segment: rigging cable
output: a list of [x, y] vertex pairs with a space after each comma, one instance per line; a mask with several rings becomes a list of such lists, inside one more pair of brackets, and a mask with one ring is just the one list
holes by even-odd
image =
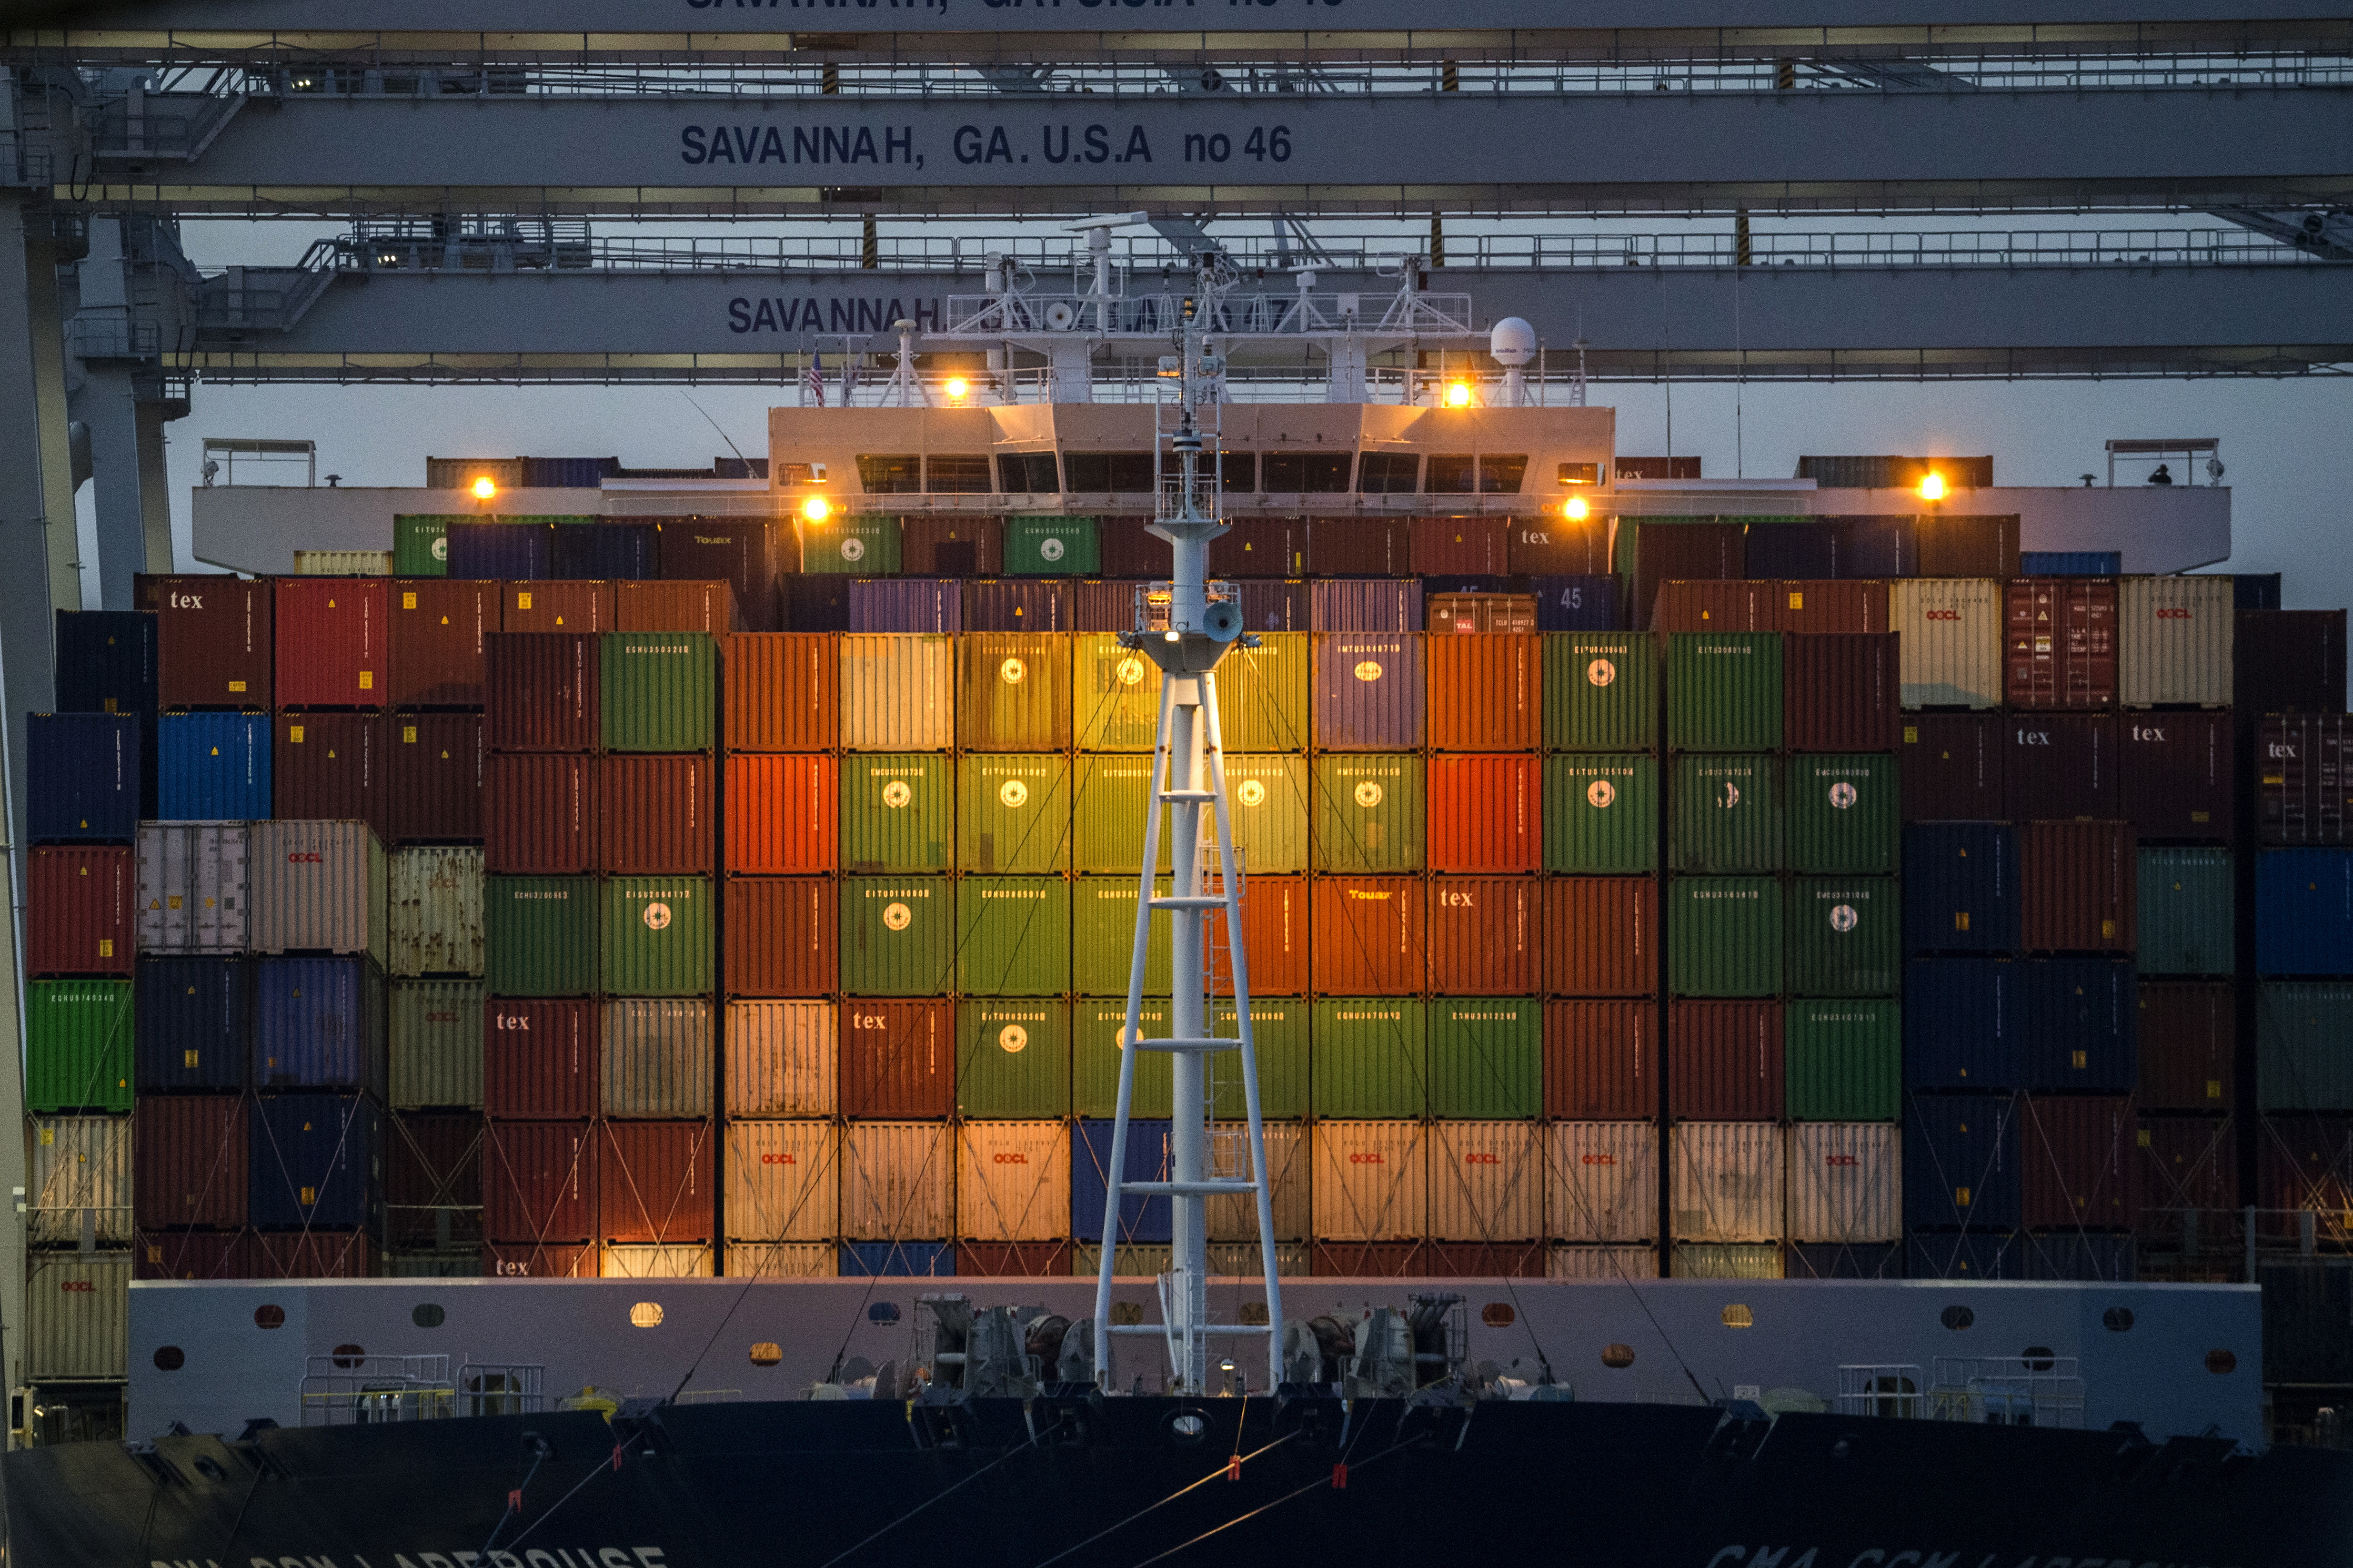
[[[1217, 1479], [1230, 1475], [1232, 1460], [1220, 1461], [1216, 1469], [1159, 1500], [1132, 1512], [1093, 1534], [1041, 1561], [1034, 1568], [1047, 1568], [1159, 1509]], [[1298, 1434], [1296, 1429], [1242, 1457], [1245, 1462], [1282, 1445]]]

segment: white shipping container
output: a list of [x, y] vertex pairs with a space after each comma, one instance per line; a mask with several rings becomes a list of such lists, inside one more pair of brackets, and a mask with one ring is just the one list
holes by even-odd
[[1915, 578], [1890, 581], [1891, 623], [1898, 634], [1902, 707], [1956, 706], [1988, 710], [2000, 706], [2004, 693], [2003, 658], [2006, 604], [2001, 583], [1990, 578]]
[[818, 1000], [739, 1000], [727, 1004], [725, 1017], [726, 1113], [732, 1117], [783, 1118], [833, 1115], [836, 1111], [838, 1039], [835, 1004]]
[[246, 952], [248, 942], [248, 826], [229, 820], [142, 823], [137, 842], [138, 907], [136, 938], [138, 952], [147, 954], [232, 954]]
[[[1275, 1238], [1304, 1240], [1312, 1232], [1307, 1128], [1298, 1122], [1262, 1122]], [[1213, 1196], [1206, 1201], [1208, 1235], [1212, 1242], [1255, 1242], [1260, 1237], [1254, 1196]], [[1215, 1131], [1246, 1139], [1247, 1122], [1216, 1122]], [[1254, 1016], [1263, 1010], [1261, 1005], [1253, 1004]]]
[[1726, 1242], [1778, 1241], [1784, 1226], [1783, 1131], [1777, 1123], [1747, 1121], [1683, 1121], [1672, 1130], [1672, 1222], [1676, 1241]]
[[2232, 705], [2234, 677], [2235, 583], [2230, 575], [2127, 576], [2119, 584], [2118, 652], [2121, 703], [2127, 708], [2168, 704], [2221, 708]]
[[1428, 1233], [1428, 1160], [1422, 1124], [1405, 1121], [1324, 1121], [1313, 1127], [1313, 1205], [1314, 1235], [1320, 1239], [1364, 1242], [1422, 1237]]
[[1854, 1244], [1892, 1242], [1901, 1239], [1903, 1183], [1900, 1127], [1887, 1122], [1822, 1121], [1796, 1124], [1788, 1134], [1788, 1210], [1786, 1234], [1792, 1241]]
[[31, 1199], [26, 1213], [26, 1239], [35, 1247], [79, 1245], [87, 1231], [96, 1245], [119, 1247], [132, 1244], [132, 1123], [130, 1116], [36, 1116], [26, 1122]]
[[957, 1181], [957, 1236], [976, 1241], [1009, 1242], [1055, 1240], [1071, 1235], [1070, 1131], [1060, 1121], [976, 1121], [962, 1123]]
[[953, 639], [944, 635], [850, 634], [840, 636], [839, 722], [840, 745], [849, 751], [902, 752], [945, 751], [953, 744]]
[[393, 569], [393, 552], [386, 551], [355, 550], [298, 549], [293, 552], [293, 574], [299, 576], [389, 576]]
[[251, 825], [252, 951], [262, 953], [305, 952], [369, 954], [381, 965], [386, 957], [386, 859], [382, 845], [366, 822], [279, 819]]
[[848, 1240], [945, 1240], [952, 1234], [951, 1188], [955, 1154], [948, 1122], [855, 1121], [844, 1130], [841, 1158], [840, 1235]]
[[732, 1239], [764, 1243], [825, 1240], [835, 1236], [841, 1167], [839, 1130], [832, 1122], [821, 1121], [730, 1121], [722, 1132], [725, 1230]]
[[706, 1244], [634, 1245], [607, 1244], [602, 1247], [601, 1268], [602, 1278], [649, 1279], [710, 1278], [714, 1274], [712, 1249]]
[[480, 847], [430, 847], [394, 850], [388, 857], [388, 942], [393, 976], [457, 975], [480, 976], [484, 973], [484, 851]]
[[711, 1114], [714, 1048], [711, 1004], [700, 999], [638, 998], [610, 1000], [602, 1005], [600, 1090], [603, 1111], [609, 1117], [649, 1119], [705, 1118]]
[[1546, 1233], [1556, 1239], [1583, 1243], [1642, 1241], [1657, 1234], [1660, 1186], [1657, 1130], [1651, 1123], [1626, 1121], [1563, 1121], [1553, 1123], [1546, 1132]]
[[1440, 1241], [1489, 1242], [1534, 1240], [1544, 1235], [1545, 1174], [1538, 1129], [1530, 1121], [1442, 1120], [1430, 1123], [1430, 1236]]
[[23, 1375], [27, 1382], [56, 1380], [121, 1380], [127, 1377], [128, 1289], [133, 1270], [130, 1253], [91, 1255], [35, 1253], [29, 1258], [30, 1274], [27, 1285], [27, 1331]]
[[833, 1278], [839, 1274], [839, 1253], [837, 1245], [829, 1241], [818, 1243], [731, 1243], [726, 1249], [726, 1275], [732, 1278]]
[[[1263, 1280], [1260, 1247], [1254, 1242], [1211, 1242], [1208, 1247], [1209, 1271], [1213, 1277], [1244, 1281]], [[1312, 1273], [1312, 1248], [1307, 1242], [1277, 1242], [1275, 1249], [1278, 1278], [1305, 1277]], [[1213, 1311], [1230, 1311], [1221, 1301], [1212, 1301]]]
[[396, 980], [390, 988], [388, 1039], [392, 1106], [399, 1110], [447, 1108], [482, 1109], [484, 982], [461, 980]]
[[[1168, 1272], [1172, 1265], [1173, 1248], [1169, 1244], [1126, 1243], [1118, 1245], [1113, 1255], [1113, 1277], [1151, 1279]], [[1102, 1248], [1100, 1243], [1081, 1242], [1072, 1248], [1072, 1275], [1077, 1278], [1094, 1279], [1099, 1275]]]
[[1555, 1245], [1548, 1249], [1546, 1278], [1556, 1280], [1638, 1281], [1654, 1279], [1659, 1276], [1657, 1250], [1651, 1247], [1594, 1245]]

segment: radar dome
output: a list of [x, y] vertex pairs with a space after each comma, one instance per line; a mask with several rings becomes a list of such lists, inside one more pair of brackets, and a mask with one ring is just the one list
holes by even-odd
[[1523, 366], [1535, 357], [1537, 344], [1535, 330], [1525, 319], [1512, 317], [1500, 320], [1491, 331], [1491, 354], [1500, 364], [1514, 368]]

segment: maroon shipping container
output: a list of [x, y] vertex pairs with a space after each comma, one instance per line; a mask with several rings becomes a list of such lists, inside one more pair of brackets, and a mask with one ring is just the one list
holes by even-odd
[[2118, 717], [2120, 815], [2133, 823], [2140, 841], [2231, 844], [2234, 837], [2235, 800], [2232, 717], [2228, 712], [2135, 712]]
[[2119, 723], [2116, 715], [2020, 712], [2008, 715], [2003, 730], [2008, 753], [2001, 764], [2004, 795], [2003, 819], [2017, 821], [2117, 818], [2122, 811], [2118, 782]]
[[1762, 583], [1772, 624], [1763, 628], [1795, 634], [1887, 634], [1891, 626], [1888, 591], [1885, 582], [1873, 579], [1788, 579]]
[[2140, 1161], [2137, 1155], [2138, 1123], [2128, 1097], [2061, 1096], [2026, 1098], [2020, 1125], [2023, 1224], [2030, 1229], [2129, 1230], [2138, 1218]]
[[1774, 617], [1768, 599], [1775, 584], [1734, 579], [1672, 580], [1660, 584], [1651, 608], [1649, 629], [1664, 632], [1747, 632], [1771, 630]]
[[480, 708], [485, 701], [484, 641], [501, 629], [500, 584], [491, 581], [443, 578], [396, 580], [392, 585], [387, 658], [390, 703], [396, 707]]
[[1410, 523], [1410, 559], [1412, 574], [1422, 576], [1502, 575], [1508, 573], [1507, 545], [1512, 520], [1498, 516], [1415, 517]]
[[822, 633], [738, 634], [723, 639], [723, 743], [726, 750], [750, 752], [823, 752], [838, 744], [839, 648], [833, 635]]
[[2022, 945], [2029, 952], [2106, 952], [2130, 954], [2136, 947], [2137, 892], [2137, 847], [2131, 823], [2117, 821], [2033, 821], [2023, 826], [2021, 867]]
[[157, 614], [158, 699], [163, 709], [215, 708], [269, 710], [274, 706], [274, 595], [269, 581], [219, 574], [158, 576], [141, 574], [134, 581], [134, 607]]
[[910, 576], [959, 578], [993, 577], [1002, 574], [1003, 520], [986, 515], [909, 515], [902, 519], [902, 572]]
[[387, 661], [388, 592], [386, 579], [287, 577], [274, 580], [275, 702], [280, 710], [304, 709], [383, 709], [390, 698]]
[[249, 1255], [255, 1279], [359, 1279], [377, 1277], [381, 1255], [375, 1239], [363, 1231], [309, 1230], [297, 1232], [255, 1232]]
[[1658, 884], [1655, 879], [1633, 877], [1557, 877], [1544, 881], [1545, 991], [1555, 996], [1648, 996], [1658, 990]]
[[1450, 1279], [1481, 1278], [1544, 1278], [1546, 1272], [1546, 1248], [1542, 1242], [1431, 1242], [1425, 1248], [1425, 1272], [1428, 1278]]
[[1535, 752], [1541, 742], [1542, 710], [1539, 694], [1540, 637], [1531, 635], [1493, 633], [1429, 637], [1423, 645], [1427, 686], [1427, 743], [1432, 750], [1443, 752]]
[[133, 1246], [134, 1278], [142, 1279], [230, 1280], [254, 1279], [254, 1247], [251, 1233], [241, 1229], [231, 1231], [174, 1232], [161, 1231], [143, 1232]]
[[2348, 801], [2353, 801], [2353, 773], [2347, 765], [2353, 757], [2353, 721], [2339, 713], [2263, 717], [2259, 734], [2259, 838], [2264, 845], [2338, 845], [2348, 843]]
[[484, 1120], [475, 1113], [396, 1114], [386, 1119], [384, 1152], [385, 1235], [390, 1246], [442, 1247], [479, 1244], [482, 1231]]
[[483, 838], [484, 718], [480, 713], [407, 713], [394, 715], [389, 772], [390, 837], [396, 843], [480, 843]]
[[1538, 756], [1450, 756], [1428, 758], [1427, 858], [1430, 870], [1480, 874], [1535, 874], [1542, 868], [1542, 763]]
[[725, 581], [621, 581], [616, 584], [615, 630], [622, 632], [702, 632], [718, 635], [743, 629], [732, 584]]
[[501, 612], [493, 633], [527, 634], [585, 634], [593, 636], [616, 630], [616, 595], [613, 583], [597, 580], [535, 580], [502, 584]]
[[[1311, 907], [1307, 879], [1303, 876], [1249, 877], [1244, 905], [1244, 938], [1251, 996], [1269, 997], [1303, 994], [1310, 987], [1309, 946]], [[1233, 994], [1229, 941], [1223, 929], [1221, 914], [1211, 916], [1219, 923], [1209, 952], [1210, 994], [1227, 996]], [[1222, 890], [1215, 877], [1209, 879], [1212, 894]]]
[[682, 1244], [712, 1241], [715, 1236], [715, 1123], [710, 1121], [655, 1121], [607, 1120], [600, 1123], [603, 1142], [599, 1152], [600, 1210], [604, 1240], [625, 1244]]
[[2163, 1223], [2158, 1211], [2239, 1209], [2240, 1185], [2235, 1125], [2229, 1117], [2152, 1117], [2141, 1121], [2137, 1136], [2139, 1169], [2137, 1182], [2145, 1228], [2153, 1229]]
[[1420, 878], [1320, 878], [1314, 882], [1313, 990], [1319, 994], [1337, 996], [1415, 995], [1426, 990], [1425, 891]]
[[26, 973], [33, 975], [130, 975], [132, 971], [136, 880], [134, 850], [124, 847], [70, 846], [36, 847], [31, 853], [28, 873], [28, 906], [25, 927]]
[[1903, 728], [1896, 633], [1813, 633], [1785, 636], [1783, 644], [1785, 744], [1790, 751], [1853, 753], [1895, 750]]
[[1145, 532], [1153, 520], [1148, 517], [1126, 516], [1103, 516], [1097, 519], [1098, 568], [1106, 578], [1166, 578], [1170, 571], [1170, 545]]
[[1316, 1241], [1310, 1253], [1312, 1277], [1398, 1279], [1419, 1279], [1427, 1277], [1426, 1247], [1422, 1242], [1362, 1242]]
[[489, 1243], [482, 1249], [482, 1272], [486, 1277], [501, 1278], [589, 1279], [600, 1277], [600, 1248], [596, 1244]]
[[[1544, 882], [1534, 877], [1447, 877], [1434, 878], [1429, 884], [1430, 989], [1438, 995], [1535, 995], [1541, 984], [1541, 924]], [[1257, 880], [1251, 881], [1250, 898], [1260, 897]]]
[[1902, 721], [1898, 751], [1903, 815], [1905, 821], [2006, 820], [2008, 812], [2004, 785], [2005, 756], [2010, 745], [2009, 719], [1999, 713], [1908, 714]]
[[2347, 610], [2325, 611], [2238, 611], [2235, 617], [2233, 707], [2245, 713], [2343, 713], [2347, 708]]
[[486, 1114], [494, 1121], [582, 1121], [597, 1114], [600, 1038], [597, 1003], [586, 999], [526, 999], [490, 997], [483, 1007], [483, 1097]]
[[598, 869], [616, 874], [709, 874], [714, 862], [714, 807], [711, 763], [707, 755], [609, 754], [599, 759], [596, 788]]
[[2263, 1117], [2258, 1129], [2256, 1206], [2265, 1210], [2313, 1209], [2335, 1216], [2353, 1210], [2353, 1117], [2300, 1114]]
[[1657, 1007], [1651, 1001], [1567, 999], [1546, 1002], [1544, 1013], [1544, 1115], [1556, 1120], [1650, 1120], [1658, 1115], [1660, 1089]]
[[1135, 629], [1137, 622], [1135, 602], [1136, 580], [1085, 580], [1075, 584], [1072, 613], [1073, 629], [1079, 632], [1121, 632]]
[[1070, 1242], [963, 1242], [955, 1247], [955, 1278], [986, 1278], [1069, 1279], [1073, 1266]]
[[597, 1235], [596, 1132], [590, 1121], [486, 1121], [482, 1170], [485, 1236], [492, 1242], [591, 1242]]
[[798, 878], [730, 878], [725, 884], [723, 987], [733, 996], [821, 996], [838, 989], [838, 886], [828, 877]]
[[1312, 595], [1305, 581], [1261, 580], [1244, 580], [1237, 584], [1246, 631], [1310, 631], [1312, 620]]
[[[1305, 519], [1290, 516], [1254, 516], [1237, 519], [1211, 542], [1208, 568], [1212, 577], [1232, 579], [1298, 578], [1307, 570], [1308, 528]], [[1166, 570], [1166, 543], [1153, 540], [1162, 552], [1162, 570]]]
[[1552, 513], [1510, 519], [1506, 545], [1506, 572], [1514, 575], [1605, 575], [1610, 574], [1609, 520], [1596, 515], [1577, 521]]
[[1913, 519], [1917, 554], [1915, 576], [2014, 579], [2020, 572], [2021, 528], [2018, 516], [1950, 516], [1932, 510]]
[[1784, 1112], [1784, 1015], [1779, 1002], [1683, 1000], [1670, 1005], [1666, 1047], [1668, 1112], [1677, 1120], [1778, 1121]]
[[2137, 986], [2137, 1100], [2141, 1110], [2225, 1114], [2233, 1109], [2236, 1025], [2234, 989], [2230, 982], [2168, 982], [2142, 980]]
[[234, 1230], [248, 1222], [249, 1106], [243, 1095], [140, 1096], [132, 1117], [134, 1224], [142, 1231], [185, 1228]]
[[561, 753], [493, 753], [487, 761], [483, 835], [486, 870], [491, 874], [567, 875], [596, 869], [596, 757]]
[[1412, 561], [1412, 521], [1405, 518], [1378, 516], [1312, 517], [1307, 522], [1308, 563], [1304, 574], [1313, 577], [1397, 577], [1415, 574]]
[[2008, 704], [2014, 709], [2112, 710], [2117, 701], [2117, 585], [2113, 579], [2031, 578], [2010, 581], [2006, 591], [2005, 689]]
[[382, 837], [389, 836], [389, 797], [385, 716], [379, 713], [311, 713], [280, 714], [275, 721], [272, 767], [273, 816], [281, 819], [364, 820]]
[[[1636, 629], [1650, 629], [1661, 590], [1667, 583], [1711, 580], [1739, 580], [1745, 575], [1745, 529], [1737, 524], [1641, 521], [1630, 524], [1621, 521], [1613, 542], [1613, 571], [1633, 579], [1634, 603], [1626, 609]], [[1725, 627], [1710, 623], [1704, 629], [1770, 629], [1765, 626]]]
[[844, 1117], [872, 1119], [928, 1119], [947, 1117], [954, 1102], [957, 1055], [954, 1033], [954, 1003], [945, 999], [898, 1000], [843, 998], [839, 1006], [839, 1107]]
[[596, 751], [602, 735], [598, 676], [601, 638], [593, 633], [507, 633], [495, 634], [486, 640], [486, 716], [489, 744], [493, 751], [573, 752]]
[[767, 519], [665, 518], [657, 523], [659, 576], [670, 582], [727, 581], [733, 592], [743, 631], [773, 632], [779, 626], [779, 551], [776, 537], [781, 532], [790, 538], [788, 526]]

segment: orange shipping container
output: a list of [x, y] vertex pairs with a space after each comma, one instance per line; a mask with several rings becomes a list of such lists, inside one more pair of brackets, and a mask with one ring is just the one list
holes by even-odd
[[503, 584], [499, 630], [509, 632], [599, 634], [617, 630], [615, 584], [593, 580], [542, 580]]
[[1430, 756], [1427, 764], [1427, 865], [1432, 871], [1499, 874], [1535, 873], [1542, 868], [1542, 763], [1535, 755]]
[[38, 975], [132, 974], [133, 955], [134, 853], [126, 847], [76, 846], [37, 847], [32, 851], [29, 870], [29, 903], [25, 921], [26, 973]]
[[838, 1006], [840, 1113], [851, 1119], [925, 1119], [948, 1117], [954, 1100], [957, 1055], [954, 1033], [954, 1004], [946, 999], [890, 1000], [844, 998]]
[[1647, 1000], [1564, 999], [1546, 1003], [1544, 1016], [1544, 1114], [1550, 1119], [1572, 1121], [1650, 1120], [1659, 1112], [1660, 1079], [1657, 1005]]
[[1439, 877], [1429, 883], [1430, 987], [1436, 994], [1451, 996], [1535, 994], [1540, 986], [1540, 923], [1544, 884], [1536, 878]]
[[1428, 697], [1426, 705], [1428, 745], [1440, 752], [1534, 752], [1540, 743], [1542, 712], [1537, 682], [1541, 644], [1538, 637], [1495, 633], [1428, 638], [1424, 649]]
[[598, 868], [615, 874], [708, 874], [712, 868], [714, 834], [711, 762], [706, 755], [612, 754], [598, 759]]
[[[1256, 998], [1304, 994], [1310, 987], [1309, 952], [1310, 907], [1307, 879], [1298, 876], [1250, 877], [1246, 883], [1243, 915], [1244, 936], [1250, 994]], [[1232, 989], [1229, 941], [1220, 930], [1211, 945], [1211, 994], [1231, 996]]]
[[1764, 607], [1768, 613], [1767, 623], [1757, 629], [1796, 633], [1882, 633], [1890, 630], [1890, 607], [1886, 583], [1877, 580], [1817, 580], [1786, 579], [1755, 584], [1766, 593]]
[[1817, 633], [1783, 638], [1784, 744], [1795, 752], [1871, 752], [1896, 750], [1903, 733], [1897, 634]]
[[726, 823], [723, 869], [732, 874], [790, 875], [828, 873], [838, 869], [839, 763], [830, 754], [729, 754], [725, 760]]
[[492, 753], [487, 761], [483, 818], [486, 870], [491, 874], [559, 875], [596, 869], [595, 758], [578, 753]]
[[1411, 995], [1425, 990], [1426, 931], [1423, 882], [1418, 878], [1326, 878], [1314, 882], [1313, 989], [1320, 994], [1346, 996]]
[[833, 750], [838, 744], [837, 715], [839, 657], [832, 636], [823, 633], [734, 634], [723, 640], [723, 746], [730, 751], [811, 752]]
[[1546, 880], [1544, 915], [1545, 990], [1554, 996], [1641, 996], [1653, 994], [1658, 987], [1657, 881], [1649, 878], [1554, 878]]
[[731, 878], [725, 882], [723, 986], [730, 996], [822, 996], [838, 989], [838, 885], [827, 878]]
[[453, 578], [396, 579], [392, 584], [388, 643], [389, 700], [393, 706], [479, 708], [484, 703], [484, 637], [499, 629], [499, 583]]
[[622, 581], [614, 584], [616, 596], [616, 632], [702, 632], [716, 635], [735, 631], [738, 623], [733, 586], [725, 581]]

